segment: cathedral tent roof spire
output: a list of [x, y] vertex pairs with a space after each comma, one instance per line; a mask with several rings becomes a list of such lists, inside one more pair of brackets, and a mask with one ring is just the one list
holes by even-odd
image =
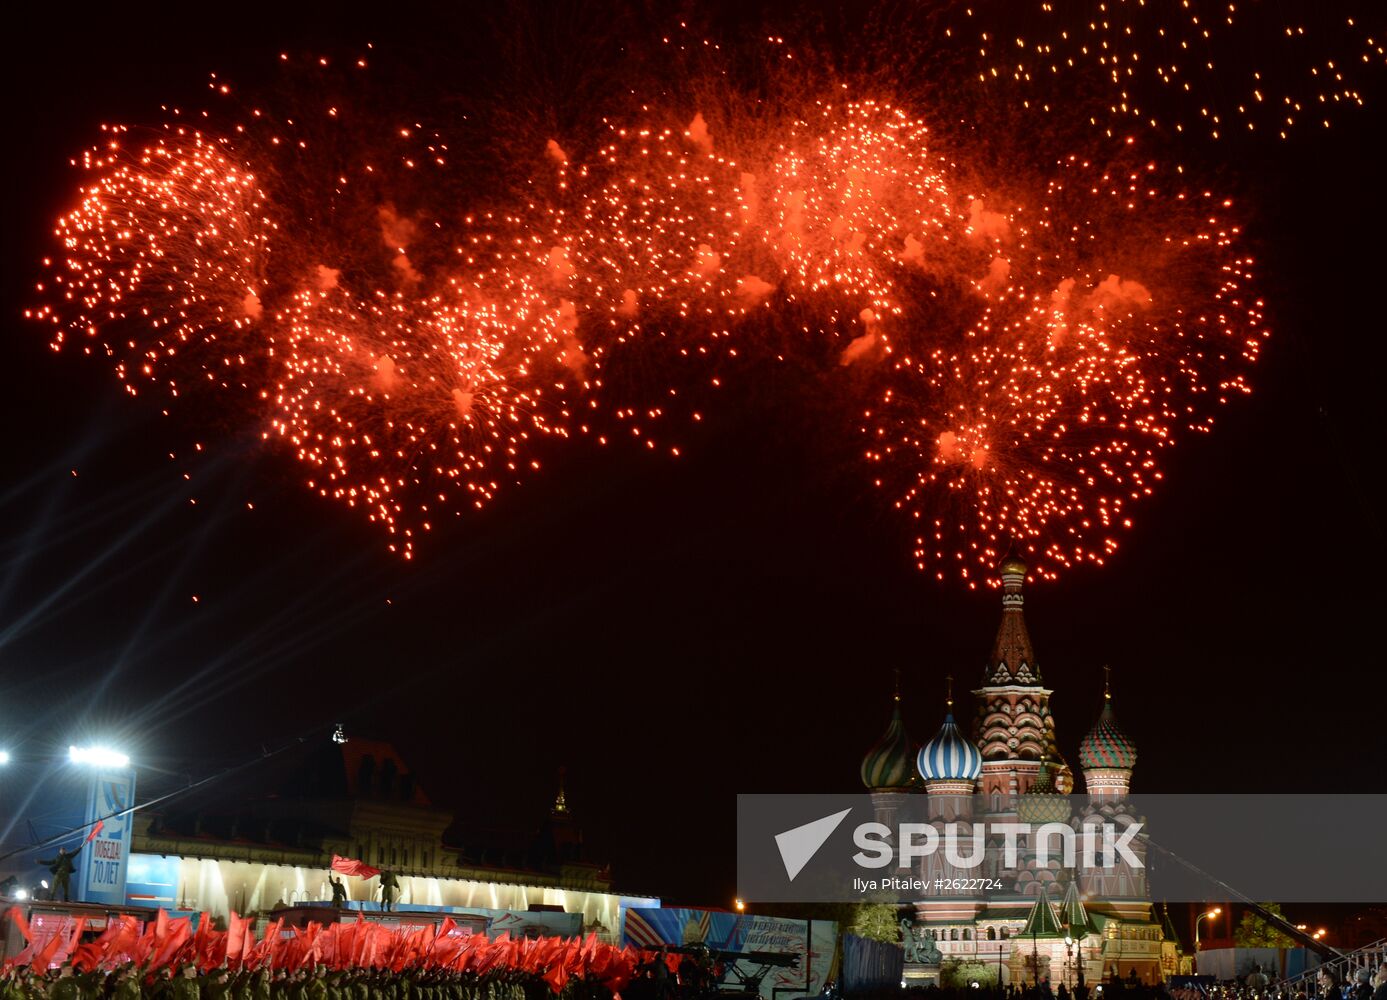
[[1071, 878], [1066, 889], [1059, 910], [1062, 925], [1073, 938], [1078, 939], [1095, 930], [1081, 899], [1077, 880]]
[[1014, 555], [1009, 555], [1000, 563], [999, 572], [1003, 587], [1003, 615], [989, 660], [984, 672], [983, 686], [1023, 685], [1039, 686], [1042, 682], [1023, 614], [1024, 597], [1022, 590], [1027, 570], [1026, 562]]
[[566, 767], [560, 767], [558, 773], [558, 789], [556, 797], [551, 810], [552, 815], [558, 816], [567, 814], [568, 810], [564, 788], [566, 772]]
[[1038, 897], [1027, 917], [1026, 924], [1020, 933], [1022, 937], [1037, 938], [1050, 938], [1063, 937], [1064, 933], [1053, 903], [1049, 900], [1048, 889], [1046, 883], [1041, 883]]

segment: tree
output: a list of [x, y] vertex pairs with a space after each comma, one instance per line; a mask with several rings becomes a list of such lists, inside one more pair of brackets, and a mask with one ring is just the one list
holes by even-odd
[[957, 989], [969, 988], [973, 982], [977, 982], [980, 988], [985, 989], [997, 984], [998, 969], [995, 964], [974, 960], [962, 960], [954, 958], [947, 958], [940, 964], [939, 983], [941, 987]]
[[857, 936], [886, 943], [900, 943], [901, 933], [899, 925], [899, 906], [891, 903], [862, 903], [851, 904], [852, 912], [849, 918], [845, 920], [842, 929]]
[[[1234, 946], [1242, 948], [1292, 948], [1297, 946], [1296, 942], [1258, 914], [1248, 910], [1243, 915], [1234, 935]], [[1279, 917], [1283, 917], [1280, 904], [1267, 902], [1258, 905]]]
[[848, 933], [886, 943], [901, 944], [901, 934], [899, 922], [902, 908], [899, 904], [883, 902], [838, 902], [830, 903], [759, 904], [756, 911], [764, 915], [803, 919], [831, 920], [837, 923], [839, 934]]

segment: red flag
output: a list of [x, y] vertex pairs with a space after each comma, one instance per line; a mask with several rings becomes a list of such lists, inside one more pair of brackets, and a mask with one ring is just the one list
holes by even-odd
[[56, 932], [33, 957], [30, 963], [31, 967], [45, 973], [64, 944], [62, 932]]
[[18, 930], [25, 940], [31, 942], [32, 940], [32, 933], [27, 921], [24, 918], [21, 908], [17, 906], [13, 906], [8, 910], [8, 915], [14, 922]]
[[368, 879], [380, 874], [380, 869], [372, 867], [357, 859], [347, 858], [334, 854], [331, 865], [331, 870], [344, 874]]
[[83, 844], [89, 843], [101, 832], [104, 827], [104, 820], [98, 819], [97, 821], [87, 836]]
[[205, 972], [209, 965], [209, 947], [211, 942], [212, 922], [209, 914], [205, 911], [200, 913], [196, 930], [192, 942], [193, 962], [198, 968], [200, 972]]
[[554, 993], [560, 993], [568, 979], [568, 975], [562, 962], [555, 962], [542, 977], [545, 982], [549, 984]]
[[139, 922], [132, 916], [116, 917], [120, 922], [120, 929], [106, 944], [103, 960], [111, 964], [131, 960], [140, 938]]
[[[183, 948], [192, 938], [189, 918], [180, 918], [166, 921], [168, 931], [153, 957], [152, 968], [157, 969], [173, 963]], [[166, 911], [160, 911], [161, 915]]]
[[225, 960], [230, 967], [239, 963], [242, 957], [245, 942], [244, 931], [246, 922], [233, 910], [231, 910], [227, 922]]
[[77, 970], [89, 972], [95, 969], [103, 959], [109, 955], [112, 944], [120, 934], [124, 926], [124, 917], [114, 917], [109, 920], [104, 931], [93, 941], [77, 944], [70, 957], [73, 965]]

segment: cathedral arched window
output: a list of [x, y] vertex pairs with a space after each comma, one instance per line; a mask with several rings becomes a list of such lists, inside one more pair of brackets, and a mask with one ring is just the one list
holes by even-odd
[[996, 927], [988, 927], [987, 930], [987, 940], [991, 941], [996, 939]]
[[972, 940], [972, 930], [967, 928], [963, 929], [963, 938], [966, 942]]
[[1000, 931], [1000, 937], [1003, 941], [1009, 939], [1010, 935], [1009, 928], [1003, 926]]

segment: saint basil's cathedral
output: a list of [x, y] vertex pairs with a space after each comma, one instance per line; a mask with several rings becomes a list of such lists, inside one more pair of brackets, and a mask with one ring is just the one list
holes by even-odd
[[[902, 723], [899, 694], [887, 730], [863, 759], [860, 776], [872, 795], [880, 821], [893, 826], [900, 794], [925, 795], [928, 820], [940, 830], [947, 823], [959, 823], [966, 835], [974, 818], [990, 823], [1064, 823], [1081, 832], [1085, 823], [1114, 823], [1119, 830], [1136, 819], [1125, 807], [1137, 749], [1118, 723], [1106, 682], [1100, 715], [1078, 746], [1082, 789], [1059, 749], [1049, 698], [1023, 616], [1025, 562], [1010, 557], [1000, 565], [1003, 617], [974, 702], [971, 724], [956, 719], [951, 689], [939, 731], [921, 747], [911, 740]], [[1117, 977], [1155, 983], [1176, 972], [1177, 941], [1166, 914], [1156, 912], [1147, 892], [1145, 868], [1126, 866], [1064, 869], [1058, 849], [1041, 865], [1028, 838], [1021, 837], [1015, 867], [1006, 869], [1001, 851], [989, 851], [984, 870], [953, 870], [942, 857], [928, 856], [919, 863], [921, 878], [986, 879], [1001, 889], [938, 892], [904, 910], [901, 925], [908, 982], [950, 985], [1044, 982], [1093, 985]], [[1087, 802], [1075, 807], [1069, 793], [1086, 792]]]

